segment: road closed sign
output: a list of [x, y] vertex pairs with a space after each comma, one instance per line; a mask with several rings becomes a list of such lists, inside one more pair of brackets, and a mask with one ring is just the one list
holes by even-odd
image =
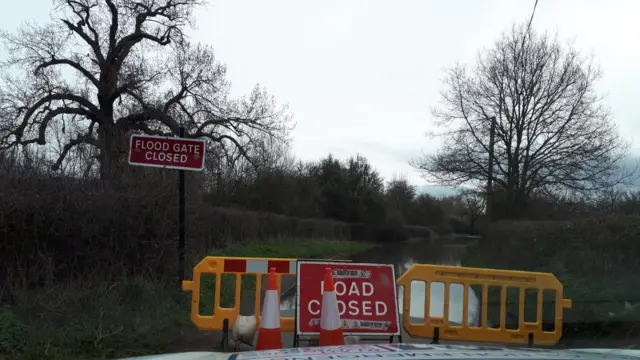
[[400, 335], [394, 268], [393, 265], [337, 262], [297, 261], [297, 287], [296, 326], [298, 335], [318, 335], [320, 330], [321, 308], [325, 269], [329, 266], [332, 270], [340, 317], [344, 333], [351, 335]]
[[131, 137], [129, 156], [129, 164], [133, 165], [174, 169], [199, 171], [204, 168], [204, 160], [206, 148], [206, 144], [205, 140], [199, 139], [190, 139], [141, 135], [134, 134]]

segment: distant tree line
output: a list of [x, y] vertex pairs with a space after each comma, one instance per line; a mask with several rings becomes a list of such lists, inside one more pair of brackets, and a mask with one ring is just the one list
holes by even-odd
[[[128, 137], [134, 133], [173, 136], [183, 127], [186, 137], [209, 139], [207, 170], [198, 176], [200, 194], [215, 205], [257, 210], [301, 217], [319, 217], [354, 223], [376, 224], [391, 222], [435, 227], [456, 218], [473, 228], [485, 212], [485, 198], [491, 199], [492, 221], [504, 218], [531, 218], [539, 201], [555, 203], [560, 199], [590, 201], [630, 179], [623, 166], [630, 146], [618, 135], [614, 120], [594, 86], [602, 74], [592, 59], [548, 33], [538, 33], [523, 24], [516, 24], [498, 38], [493, 47], [481, 51], [473, 68], [457, 65], [446, 71], [440, 105], [433, 107], [433, 135], [443, 137], [441, 150], [413, 160], [412, 165], [433, 183], [461, 189], [459, 196], [443, 200], [419, 193], [403, 179], [383, 179], [362, 155], [340, 160], [330, 156], [315, 162], [298, 162], [288, 150], [293, 122], [286, 106], [281, 105], [259, 85], [247, 96], [232, 98], [225, 65], [219, 62], [211, 47], [191, 42], [183, 29], [194, 20], [194, 11], [202, 4], [200, 0], [141, 2], [130, 3], [111, 0], [95, 3], [64, 0], [56, 4], [52, 23], [22, 26], [14, 32], [1, 31], [0, 38], [8, 55], [0, 64], [0, 149], [6, 158], [42, 172], [55, 171], [57, 176], [97, 180], [112, 188], [124, 190], [148, 178], [148, 172], [127, 166]], [[487, 181], [494, 183], [487, 197]]]
[[[222, 166], [220, 162], [207, 170], [218, 175], [210, 178], [215, 184], [206, 187], [212, 190], [205, 195], [210, 202], [219, 206], [278, 213], [290, 216], [303, 217], [326, 218], [350, 223], [381, 224], [393, 221], [411, 225], [426, 226], [442, 225], [446, 217], [444, 209], [440, 204], [442, 200], [427, 194], [418, 193], [415, 187], [402, 177], [385, 180], [363, 155], [357, 155], [343, 160], [329, 155], [317, 161], [278, 161], [271, 166], [257, 168], [246, 162], [241, 161], [230, 166]], [[285, 155], [288, 160], [292, 157]]]

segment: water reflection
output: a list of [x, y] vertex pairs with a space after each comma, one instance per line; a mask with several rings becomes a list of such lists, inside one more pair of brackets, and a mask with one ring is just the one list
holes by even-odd
[[[425, 300], [425, 291], [426, 287], [424, 282], [414, 281], [411, 286], [411, 297], [409, 314], [412, 322], [421, 322], [424, 320]], [[464, 287], [460, 284], [451, 284], [449, 291], [449, 323], [453, 325], [461, 325], [463, 317], [463, 298]], [[431, 283], [430, 288], [430, 296], [429, 313], [431, 317], [444, 317], [444, 296], [445, 288], [443, 283]], [[479, 326], [479, 302], [476, 294], [470, 288], [469, 295], [469, 300], [467, 322], [470, 326]], [[401, 287], [399, 290], [398, 307], [401, 315], [403, 312], [403, 305], [404, 295]]]
[[287, 313], [282, 314], [282, 312], [291, 311], [292, 313], [294, 309], [295, 311], [295, 297], [287, 297], [289, 298], [285, 298], [281, 299], [280, 308], [282, 317], [283, 316], [292, 316], [290, 315], [284, 315]]
[[[374, 249], [353, 259], [354, 261], [365, 262], [390, 263], [395, 264], [396, 277], [400, 276], [416, 263], [455, 266], [461, 266], [461, 262], [464, 255], [465, 245], [430, 244], [424, 243], [406, 243], [404, 244]], [[423, 322], [425, 313], [426, 285], [421, 281], [415, 281], [411, 284], [410, 295], [410, 305], [409, 314], [412, 322]], [[459, 284], [451, 284], [449, 291], [449, 324], [461, 324], [463, 317], [463, 286]], [[429, 287], [430, 302], [429, 307], [429, 316], [434, 317], [444, 317], [444, 283], [432, 283]], [[480, 306], [477, 294], [469, 288], [468, 325], [473, 326], [479, 326], [479, 321]], [[398, 308], [402, 315], [403, 309], [404, 292], [401, 286], [398, 290]]]
[[[417, 263], [456, 266], [460, 266], [465, 247], [461, 245], [432, 245], [425, 243], [406, 243], [376, 248], [353, 258], [353, 262], [360, 262], [394, 264], [395, 273], [397, 278], [409, 269], [412, 265]], [[420, 322], [424, 321], [426, 287], [424, 282], [414, 281], [411, 286], [410, 293], [411, 300], [410, 305], [410, 317], [412, 322]], [[449, 291], [449, 324], [461, 324], [463, 317], [463, 286], [459, 284], [451, 284]], [[444, 317], [444, 283], [431, 283], [429, 290], [430, 298], [429, 313], [431, 317]], [[479, 326], [479, 300], [473, 289], [469, 289], [468, 324], [472, 326]], [[282, 316], [293, 316], [295, 305], [294, 286], [291, 290], [283, 293], [280, 307]], [[401, 314], [403, 310], [402, 304], [404, 299], [403, 288], [398, 288], [398, 307]], [[283, 283], [282, 290], [291, 288]]]

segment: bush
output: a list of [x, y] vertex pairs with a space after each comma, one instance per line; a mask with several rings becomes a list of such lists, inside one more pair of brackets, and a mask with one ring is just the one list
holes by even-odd
[[9, 307], [0, 308], [0, 354], [15, 351], [22, 351], [25, 347], [28, 334], [28, 328]]
[[[190, 321], [190, 293], [182, 292], [174, 282], [160, 281], [141, 276], [131, 277], [108, 281], [101, 279], [85, 279], [72, 282], [60, 282], [35, 289], [18, 289], [14, 291], [15, 305], [0, 307], [0, 359], [79, 359], [130, 356], [178, 351], [192, 351], [213, 345], [213, 334], [198, 330]], [[313, 258], [340, 255], [345, 257], [368, 250], [375, 245], [347, 241], [318, 239], [301, 242], [299, 246], [290, 246], [291, 242], [300, 239], [280, 239], [227, 247], [216, 252], [217, 256], [242, 256], [296, 258]], [[201, 277], [200, 300], [200, 315], [209, 315], [213, 313], [215, 275], [205, 274]], [[220, 306], [233, 307], [235, 303], [236, 277], [231, 274], [223, 274], [222, 279]], [[256, 276], [242, 276], [240, 296], [252, 312], [255, 296]], [[292, 279], [285, 276], [283, 284]]]
[[23, 289], [15, 293], [17, 304], [0, 312], [0, 357], [13, 356], [25, 359], [55, 359], [119, 357], [126, 355], [146, 353], [164, 349], [181, 338], [181, 332], [189, 326], [189, 299], [170, 286], [140, 277], [130, 277], [116, 282], [88, 281], [52, 285], [36, 290]]
[[429, 227], [417, 226], [406, 226], [407, 231], [410, 238], [419, 238], [423, 240], [430, 240], [437, 232], [433, 229]]
[[483, 248], [490, 250], [496, 261], [503, 266], [530, 270], [541, 269], [553, 270], [560, 274], [579, 274], [590, 277], [608, 276], [613, 277], [622, 274], [629, 274], [640, 269], [640, 244], [637, 240], [640, 236], [640, 216], [628, 216], [612, 215], [578, 219], [571, 221], [556, 222], [552, 221], [503, 221], [492, 225], [482, 241]]
[[[124, 188], [105, 187], [102, 183], [52, 176], [9, 167], [0, 179], [0, 237], [5, 240], [0, 243], [0, 302], [11, 299], [11, 287], [36, 287], [60, 280], [69, 281], [80, 278], [95, 277], [110, 279], [142, 274], [163, 278], [173, 278], [176, 273], [176, 252], [175, 248], [177, 228], [175, 178], [171, 173], [147, 172], [145, 182], [131, 182]], [[295, 218], [266, 213], [252, 212], [213, 207], [200, 200], [204, 197], [197, 188], [187, 188], [186, 239], [187, 259], [198, 261], [203, 254], [231, 243], [237, 243], [282, 237], [299, 239], [312, 238], [349, 239], [351, 231], [349, 224], [331, 220]]]
[[630, 317], [638, 312], [640, 301], [640, 279], [637, 275], [640, 269], [640, 216], [611, 215], [577, 219], [570, 221], [503, 221], [493, 224], [482, 239], [478, 248], [471, 251], [464, 265], [520, 270], [551, 272], [563, 283], [566, 298], [572, 298], [573, 308], [565, 311], [566, 333], [571, 335], [602, 334], [623, 334], [610, 328], [619, 325], [622, 313], [627, 327], [640, 322], [640, 317]]
[[[174, 172], [159, 172], [154, 169], [139, 169], [121, 186], [106, 186], [99, 181], [86, 181], [50, 175], [17, 167], [4, 167], [0, 162], [0, 171], [5, 171], [0, 183], [0, 235], [5, 240], [0, 244], [0, 302], [13, 301], [12, 288], [35, 288], [51, 283], [74, 281], [87, 278], [117, 279], [141, 274], [151, 278], [173, 281], [176, 274], [177, 197]], [[281, 238], [300, 240], [321, 238], [337, 240], [374, 241], [379, 243], [405, 241], [409, 237], [429, 237], [430, 229], [420, 227], [406, 227], [400, 222], [374, 225], [352, 224], [326, 219], [298, 218], [269, 213], [237, 210], [212, 206], [206, 199], [195, 174], [187, 174], [187, 186], [186, 233], [186, 250], [187, 266], [194, 264], [210, 251], [234, 244]]]
[[452, 231], [457, 234], [475, 235], [476, 231], [467, 223], [466, 223], [454, 218], [448, 218], [448, 223]]

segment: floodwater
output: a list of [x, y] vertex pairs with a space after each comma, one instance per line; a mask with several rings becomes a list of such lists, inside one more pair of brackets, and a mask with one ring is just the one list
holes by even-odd
[[[456, 266], [461, 266], [466, 246], [456, 240], [456, 244], [442, 244], [434, 245], [427, 242], [420, 242], [396, 244], [380, 247], [359, 255], [351, 259], [355, 262], [394, 264], [396, 278], [403, 274], [414, 264], [430, 264]], [[424, 319], [426, 287], [423, 281], [415, 281], [411, 284], [410, 303], [410, 317], [412, 322], [421, 323]], [[449, 324], [461, 324], [463, 315], [463, 285], [452, 284], [449, 291]], [[430, 305], [429, 312], [431, 317], [442, 317], [444, 310], [444, 283], [432, 283], [430, 287]], [[281, 316], [294, 316], [295, 284], [283, 278], [281, 302]], [[469, 326], [479, 326], [479, 301], [473, 289], [469, 289], [469, 299], [468, 322]], [[404, 295], [402, 287], [398, 287], [398, 308], [401, 315]]]
[[[420, 242], [396, 244], [375, 248], [351, 259], [355, 262], [394, 264], [396, 277], [400, 276], [414, 264], [429, 264], [455, 266], [462, 266], [468, 239], [459, 239], [455, 241], [443, 240], [439, 243]], [[410, 318], [412, 323], [423, 323], [424, 317], [426, 288], [424, 282], [415, 282], [411, 285], [410, 304]], [[616, 348], [638, 343], [637, 339], [633, 338], [628, 341], [603, 339], [598, 341], [590, 340], [567, 339], [557, 344], [557, 348], [607, 347]], [[295, 277], [282, 277], [281, 316], [291, 317], [295, 316]], [[460, 324], [462, 320], [463, 289], [452, 284], [449, 291], [450, 297], [449, 324]], [[443, 317], [444, 284], [433, 283], [430, 287], [430, 305], [429, 312], [431, 317]], [[479, 325], [480, 302], [476, 293], [470, 287], [469, 294], [468, 324], [473, 327]], [[246, 306], [240, 305], [240, 314], [245, 315], [253, 314], [254, 299], [247, 299]], [[404, 295], [402, 289], [398, 288], [398, 309], [402, 315]], [[402, 339], [406, 342], [414, 342], [431, 341], [427, 339], [410, 338], [403, 330]], [[264, 279], [262, 296], [264, 296], [265, 275]], [[489, 319], [489, 327], [492, 327]]]

